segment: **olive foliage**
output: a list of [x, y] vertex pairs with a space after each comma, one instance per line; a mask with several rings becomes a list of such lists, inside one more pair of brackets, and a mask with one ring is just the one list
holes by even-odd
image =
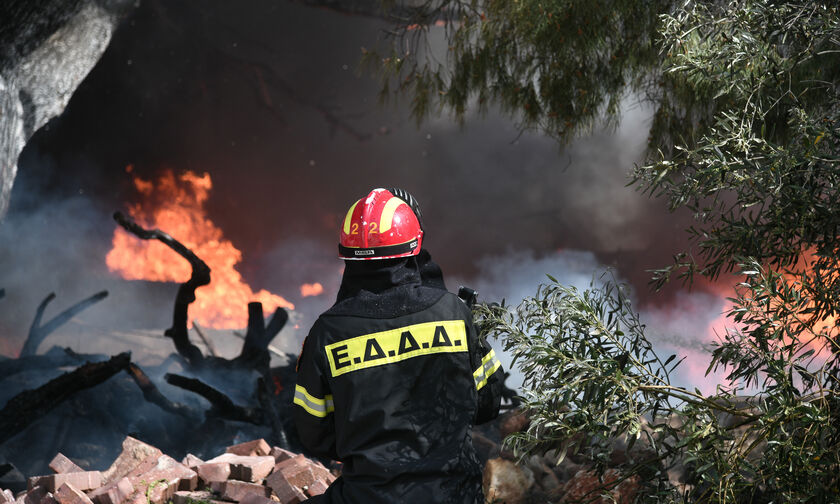
[[[621, 98], [632, 92], [652, 101], [656, 109], [651, 130], [648, 160], [630, 174], [635, 188], [665, 201], [670, 210], [686, 208], [694, 214], [689, 250], [675, 254], [675, 261], [654, 273], [656, 288], [677, 277], [689, 283], [697, 275], [732, 284], [728, 328], [715, 346], [709, 368], [725, 371], [726, 379], [712, 396], [670, 384], [669, 376], [680, 359], [659, 357], [649, 342], [625, 288], [608, 277], [581, 291], [550, 281], [516, 308], [481, 305], [477, 319], [486, 334], [499, 337], [525, 375], [525, 404], [532, 421], [528, 430], [506, 440], [519, 453], [579, 451], [601, 470], [608, 465], [610, 448], [619, 439], [627, 445], [627, 461], [620, 464], [624, 477], [639, 477], [647, 486], [637, 500], [649, 502], [837, 502], [840, 498], [840, 236], [840, 4], [827, 0], [630, 1], [616, 0], [442, 0], [427, 3], [397, 27], [391, 55], [368, 54], [382, 66], [386, 91], [409, 96], [419, 121], [431, 113], [448, 112], [461, 119], [471, 109], [484, 110], [491, 102], [509, 113], [525, 129], [537, 129], [564, 142], [600, 121], [617, 121]], [[446, 53], [441, 59], [423, 48], [436, 24], [445, 29]], [[668, 471], [678, 464], [688, 468], [686, 481], [673, 481]]]

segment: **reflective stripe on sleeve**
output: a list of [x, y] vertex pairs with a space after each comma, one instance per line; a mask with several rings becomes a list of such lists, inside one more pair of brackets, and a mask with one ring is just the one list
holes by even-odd
[[490, 376], [501, 366], [501, 362], [497, 358], [493, 349], [492, 349], [483, 357], [481, 365], [474, 373], [474, 378], [477, 390], [480, 390], [487, 382]]
[[316, 397], [312, 395], [302, 386], [298, 384], [295, 387], [294, 403], [300, 406], [306, 411], [312, 415], [321, 418], [325, 417], [330, 413], [334, 411], [333, 395], [327, 395], [322, 399]]

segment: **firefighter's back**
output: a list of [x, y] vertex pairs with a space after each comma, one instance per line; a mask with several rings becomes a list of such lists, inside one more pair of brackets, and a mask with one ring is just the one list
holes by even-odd
[[358, 308], [338, 305], [323, 315], [313, 329], [326, 358], [329, 387], [333, 394], [337, 456], [344, 462], [343, 484], [339, 485], [343, 499], [335, 502], [480, 502], [480, 467], [471, 444], [470, 429], [475, 413], [476, 395], [469, 354], [472, 335], [468, 310], [457, 297], [449, 293], [424, 287], [412, 286], [383, 293], [378, 296], [400, 299], [380, 299], [379, 306], [394, 305], [399, 307], [395, 317], [387, 311], [358, 315]]

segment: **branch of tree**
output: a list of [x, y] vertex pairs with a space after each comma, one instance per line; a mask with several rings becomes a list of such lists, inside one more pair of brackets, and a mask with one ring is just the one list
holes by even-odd
[[188, 261], [192, 269], [191, 277], [180, 285], [175, 301], [172, 326], [163, 333], [172, 339], [179, 354], [183, 356], [191, 366], [200, 367], [204, 361], [204, 357], [199, 348], [190, 342], [187, 328], [188, 316], [188, 307], [195, 299], [195, 290], [199, 287], [210, 283], [210, 269], [208, 265], [184, 245], [166, 233], [158, 229], [147, 230], [139, 225], [131, 218], [117, 211], [113, 217], [124, 229], [144, 240], [157, 239], [169, 247]]
[[107, 360], [108, 356], [100, 354], [77, 354], [70, 349], [54, 346], [46, 354], [27, 356], [0, 362], [0, 381], [25, 370], [55, 369], [61, 367], [75, 365], [79, 365], [86, 361], [89, 362], [99, 362]]
[[210, 354], [214, 357], [219, 357], [219, 354], [216, 348], [211, 339], [206, 336], [201, 328], [197, 322], [193, 321], [193, 328], [199, 337], [207, 348]]
[[233, 403], [231, 399], [221, 392], [197, 379], [185, 377], [180, 375], [169, 373], [165, 375], [165, 380], [172, 385], [199, 394], [210, 402], [213, 408], [207, 414], [230, 420], [246, 422], [258, 425], [263, 425], [263, 412], [259, 409], [239, 406]]
[[29, 331], [28, 336], [20, 353], [21, 357], [32, 356], [36, 354], [37, 348], [45, 338], [59, 327], [67, 322], [80, 312], [97, 303], [108, 296], [108, 290], [101, 291], [86, 299], [81, 301], [62, 312], [43, 325], [40, 324], [45, 310], [48, 304], [56, 297], [55, 293], [50, 293], [41, 303], [38, 307], [33, 321]]
[[133, 363], [129, 363], [128, 367], [126, 371], [132, 378], [141, 390], [145, 399], [150, 402], [158, 406], [165, 411], [192, 420], [196, 420], [196, 416], [192, 409], [182, 404], [174, 402], [165, 397], [154, 384], [141, 368]]
[[72, 371], [64, 374], [33, 390], [26, 390], [11, 398], [0, 412], [0, 443], [4, 442], [20, 432], [37, 419], [43, 416], [77, 392], [93, 387], [105, 381], [117, 373], [128, 368], [130, 361], [130, 353], [126, 352], [115, 356], [104, 362], [87, 363]]

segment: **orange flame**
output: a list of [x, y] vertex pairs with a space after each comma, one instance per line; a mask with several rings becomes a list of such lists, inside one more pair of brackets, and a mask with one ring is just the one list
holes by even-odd
[[[247, 303], [259, 300], [268, 313], [279, 307], [294, 309], [294, 305], [282, 297], [263, 290], [255, 293], [234, 267], [242, 260], [242, 254], [229, 240], [225, 239], [221, 230], [206, 216], [204, 205], [212, 188], [212, 182], [209, 174], [198, 175], [188, 171], [176, 177], [172, 171], [166, 171], [155, 181], [134, 178], [135, 189], [146, 198], [144, 202], [130, 207], [129, 212], [140, 225], [164, 230], [189, 248], [211, 268], [211, 283], [196, 290], [196, 299], [190, 306], [190, 318], [206, 326], [221, 329], [233, 329], [247, 327]], [[131, 280], [137, 279], [168, 282], [183, 282], [190, 278], [191, 268], [188, 262], [160, 242], [141, 240], [118, 227], [112, 239], [113, 247], [105, 259], [109, 270]]]
[[323, 286], [318, 282], [310, 284], [306, 283], [301, 285], [300, 288], [301, 296], [303, 297], [318, 296], [324, 292]]

